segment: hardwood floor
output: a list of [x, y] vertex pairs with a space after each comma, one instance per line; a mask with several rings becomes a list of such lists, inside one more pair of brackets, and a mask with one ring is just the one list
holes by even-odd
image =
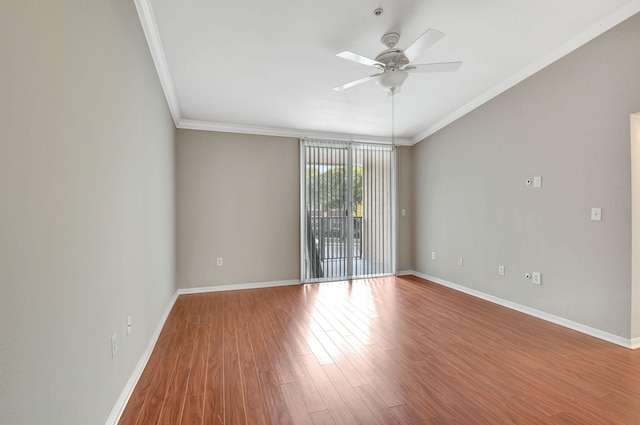
[[512, 424], [640, 424], [640, 351], [628, 350], [414, 277], [391, 278], [179, 296], [147, 365], [120, 420], [120, 425], [181, 424]]

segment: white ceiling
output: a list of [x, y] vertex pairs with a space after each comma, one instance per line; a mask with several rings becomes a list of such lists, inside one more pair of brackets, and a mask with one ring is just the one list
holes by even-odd
[[[429, 27], [442, 31], [447, 35], [419, 58], [416, 63], [463, 61], [462, 67], [455, 73], [411, 74], [395, 98], [395, 135], [398, 144], [414, 144], [640, 10], [640, 0], [278, 0], [243, 0], [229, 1], [207, 0], [136, 0], [142, 24], [174, 119], [178, 127], [256, 134], [380, 141], [389, 140], [391, 135], [391, 99], [374, 81], [340, 92], [332, 91], [333, 87], [373, 73], [375, 69], [336, 57], [336, 53], [348, 50], [373, 58], [384, 49], [379, 40], [387, 31], [401, 33], [399, 48], [405, 48]], [[372, 12], [382, 6], [384, 13], [377, 17]]]

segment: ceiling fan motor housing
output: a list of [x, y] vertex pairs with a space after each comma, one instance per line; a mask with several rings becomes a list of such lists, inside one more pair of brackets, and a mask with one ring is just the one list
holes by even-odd
[[386, 69], [399, 68], [409, 64], [409, 60], [400, 49], [390, 49], [384, 51], [377, 56], [376, 56], [375, 60], [384, 64]]
[[385, 64], [385, 69], [398, 68], [407, 65], [409, 62], [408, 58], [404, 55], [403, 51], [395, 48], [400, 38], [400, 34], [395, 32], [389, 32], [382, 36], [380, 41], [387, 49], [379, 54], [375, 60], [384, 64]]

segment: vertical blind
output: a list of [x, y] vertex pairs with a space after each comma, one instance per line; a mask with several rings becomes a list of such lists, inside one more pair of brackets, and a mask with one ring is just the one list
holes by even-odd
[[302, 230], [302, 278], [305, 282], [378, 276], [392, 274], [395, 270], [394, 238], [395, 226], [394, 202], [395, 196], [395, 174], [394, 151], [392, 146], [384, 145], [303, 139], [301, 143], [301, 198]]

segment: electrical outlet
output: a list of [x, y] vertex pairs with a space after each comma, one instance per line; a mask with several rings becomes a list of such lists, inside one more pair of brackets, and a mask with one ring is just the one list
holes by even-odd
[[431, 255], [431, 259], [434, 260], [436, 259], [436, 252], [432, 252]]
[[223, 266], [223, 258], [218, 257], [216, 262], [217, 266]]
[[503, 265], [499, 265], [498, 268], [498, 275], [500, 276], [504, 276], [505, 274], [505, 267]]
[[127, 335], [130, 335], [132, 331], [132, 321], [131, 316], [128, 316], [127, 319]]
[[541, 285], [541, 273], [537, 272], [532, 272], [531, 275], [532, 283], [537, 285]]
[[111, 338], [111, 346], [112, 358], [114, 358], [118, 350], [117, 339], [117, 333], [115, 333]]

